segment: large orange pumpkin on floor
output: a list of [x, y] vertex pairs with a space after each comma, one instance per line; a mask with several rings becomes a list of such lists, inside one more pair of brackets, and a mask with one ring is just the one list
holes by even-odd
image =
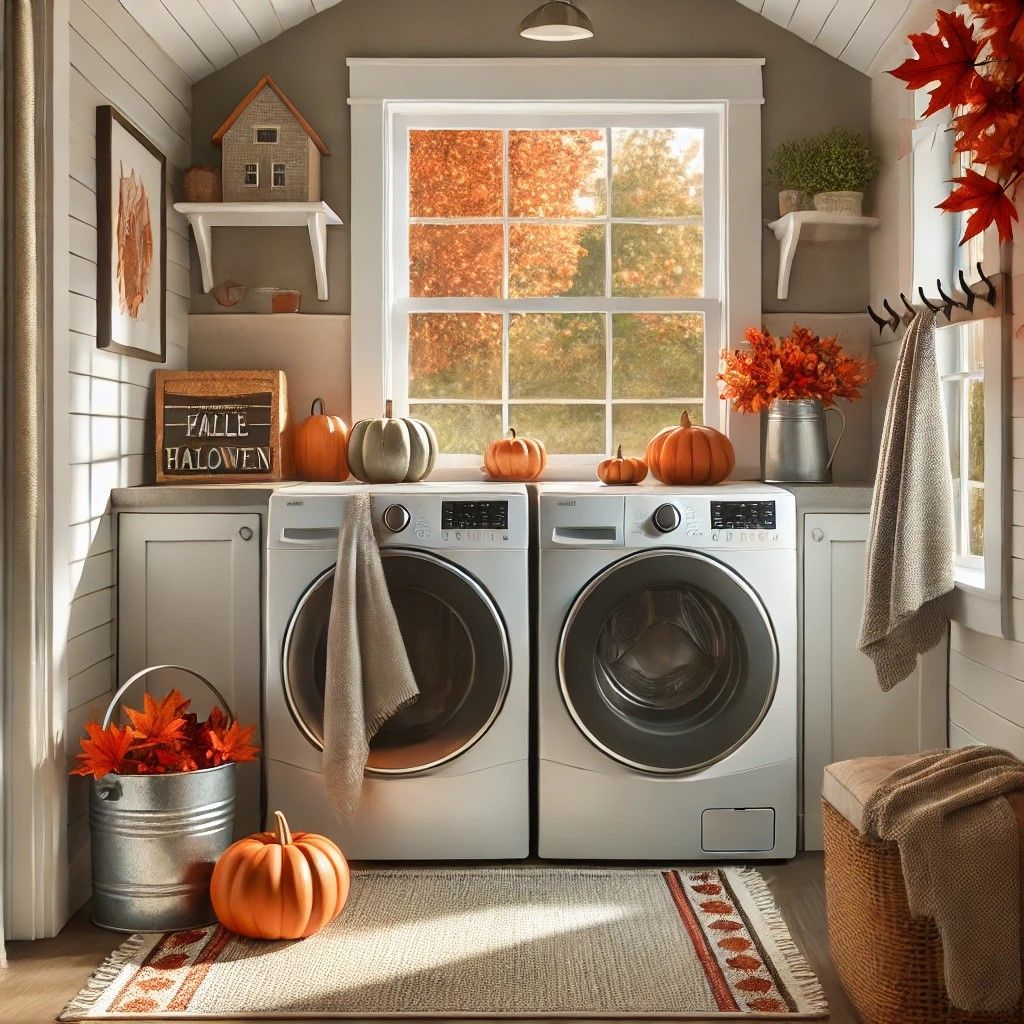
[[293, 457], [295, 469], [299, 479], [310, 481], [344, 481], [350, 476], [347, 456], [348, 438], [348, 428], [341, 417], [326, 414], [323, 399], [318, 397], [312, 403], [309, 416], [295, 431], [293, 446]]
[[547, 454], [544, 444], [538, 439], [518, 435], [515, 429], [509, 429], [509, 437], [496, 440], [489, 444], [484, 452], [485, 470], [490, 479], [508, 481], [529, 481], [537, 479], [543, 472], [547, 464]]
[[211, 880], [211, 901], [218, 919], [226, 929], [251, 938], [274, 940], [304, 938], [318, 931], [337, 917], [346, 902], [350, 884], [349, 866], [341, 851], [332, 841], [321, 835], [298, 832], [293, 835], [283, 814], [276, 811], [277, 831], [254, 834], [232, 844], [217, 861]]
[[618, 445], [616, 456], [602, 461], [598, 466], [597, 475], [602, 482], [607, 485], [634, 485], [640, 483], [647, 477], [648, 467], [644, 459], [624, 457], [622, 446]]
[[716, 484], [726, 479], [735, 467], [735, 453], [731, 441], [722, 433], [710, 427], [692, 425], [688, 413], [683, 410], [679, 426], [666, 427], [649, 440], [646, 451], [646, 461], [653, 475], [661, 482], [672, 485], [701, 485]]

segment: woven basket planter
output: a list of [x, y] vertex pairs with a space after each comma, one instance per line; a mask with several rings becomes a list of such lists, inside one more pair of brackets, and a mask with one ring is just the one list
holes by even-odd
[[182, 191], [185, 202], [194, 203], [220, 202], [222, 198], [221, 173], [218, 168], [201, 165], [196, 165], [187, 169], [182, 176]]
[[894, 843], [876, 841], [860, 834], [828, 801], [823, 802], [827, 921], [831, 958], [841, 981], [864, 1024], [1019, 1024], [1024, 1021], [1024, 1008], [1008, 1014], [970, 1014], [951, 1006], [946, 996], [941, 941], [934, 920], [910, 916], [898, 848]]

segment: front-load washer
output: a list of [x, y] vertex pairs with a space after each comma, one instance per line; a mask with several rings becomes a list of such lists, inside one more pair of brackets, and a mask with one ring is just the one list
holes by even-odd
[[795, 506], [791, 493], [761, 484], [735, 483], [707, 489], [543, 484], [537, 492], [538, 562], [537, 652], [538, 766], [538, 851], [541, 857], [658, 860], [787, 858], [795, 855], [797, 784], [797, 663]]
[[[270, 499], [264, 744], [269, 812], [283, 810], [294, 827], [334, 837], [348, 856], [361, 860], [508, 859], [529, 855], [529, 717], [528, 504], [524, 486], [446, 483], [386, 485], [311, 484], [282, 489]], [[341, 820], [330, 805], [321, 776], [326, 642], [339, 528], [355, 490], [370, 490], [385, 574], [421, 696], [380, 729], [372, 744], [359, 808], [350, 823]]]

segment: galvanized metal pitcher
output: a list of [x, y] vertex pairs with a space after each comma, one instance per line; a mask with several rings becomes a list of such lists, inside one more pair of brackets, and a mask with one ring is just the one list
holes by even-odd
[[[832, 463], [846, 428], [845, 414], [835, 405], [826, 410], [818, 399], [797, 399], [793, 400], [776, 400], [768, 411], [765, 438], [764, 465], [764, 481], [775, 483], [830, 483], [832, 478]], [[839, 435], [829, 451], [824, 411], [834, 411], [840, 418], [842, 424]]]
[[[209, 884], [215, 862], [232, 841], [236, 783], [234, 762], [193, 772], [158, 775], [107, 775], [91, 785], [89, 814], [92, 849], [92, 922], [107, 929], [132, 932], [170, 931], [209, 925], [216, 920], [209, 898]], [[106, 729], [123, 694], [137, 681], [153, 671], [172, 668], [189, 674], [207, 685], [232, 721], [235, 716], [217, 688], [201, 674], [181, 666], [164, 665], [147, 668], [129, 678], [115, 693], [102, 722]]]

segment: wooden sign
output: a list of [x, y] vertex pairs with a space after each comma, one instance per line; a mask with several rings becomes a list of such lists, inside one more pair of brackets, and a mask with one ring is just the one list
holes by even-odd
[[158, 483], [279, 481], [288, 478], [291, 468], [286, 378], [282, 370], [234, 370], [230, 371], [156, 371], [156, 478]]

